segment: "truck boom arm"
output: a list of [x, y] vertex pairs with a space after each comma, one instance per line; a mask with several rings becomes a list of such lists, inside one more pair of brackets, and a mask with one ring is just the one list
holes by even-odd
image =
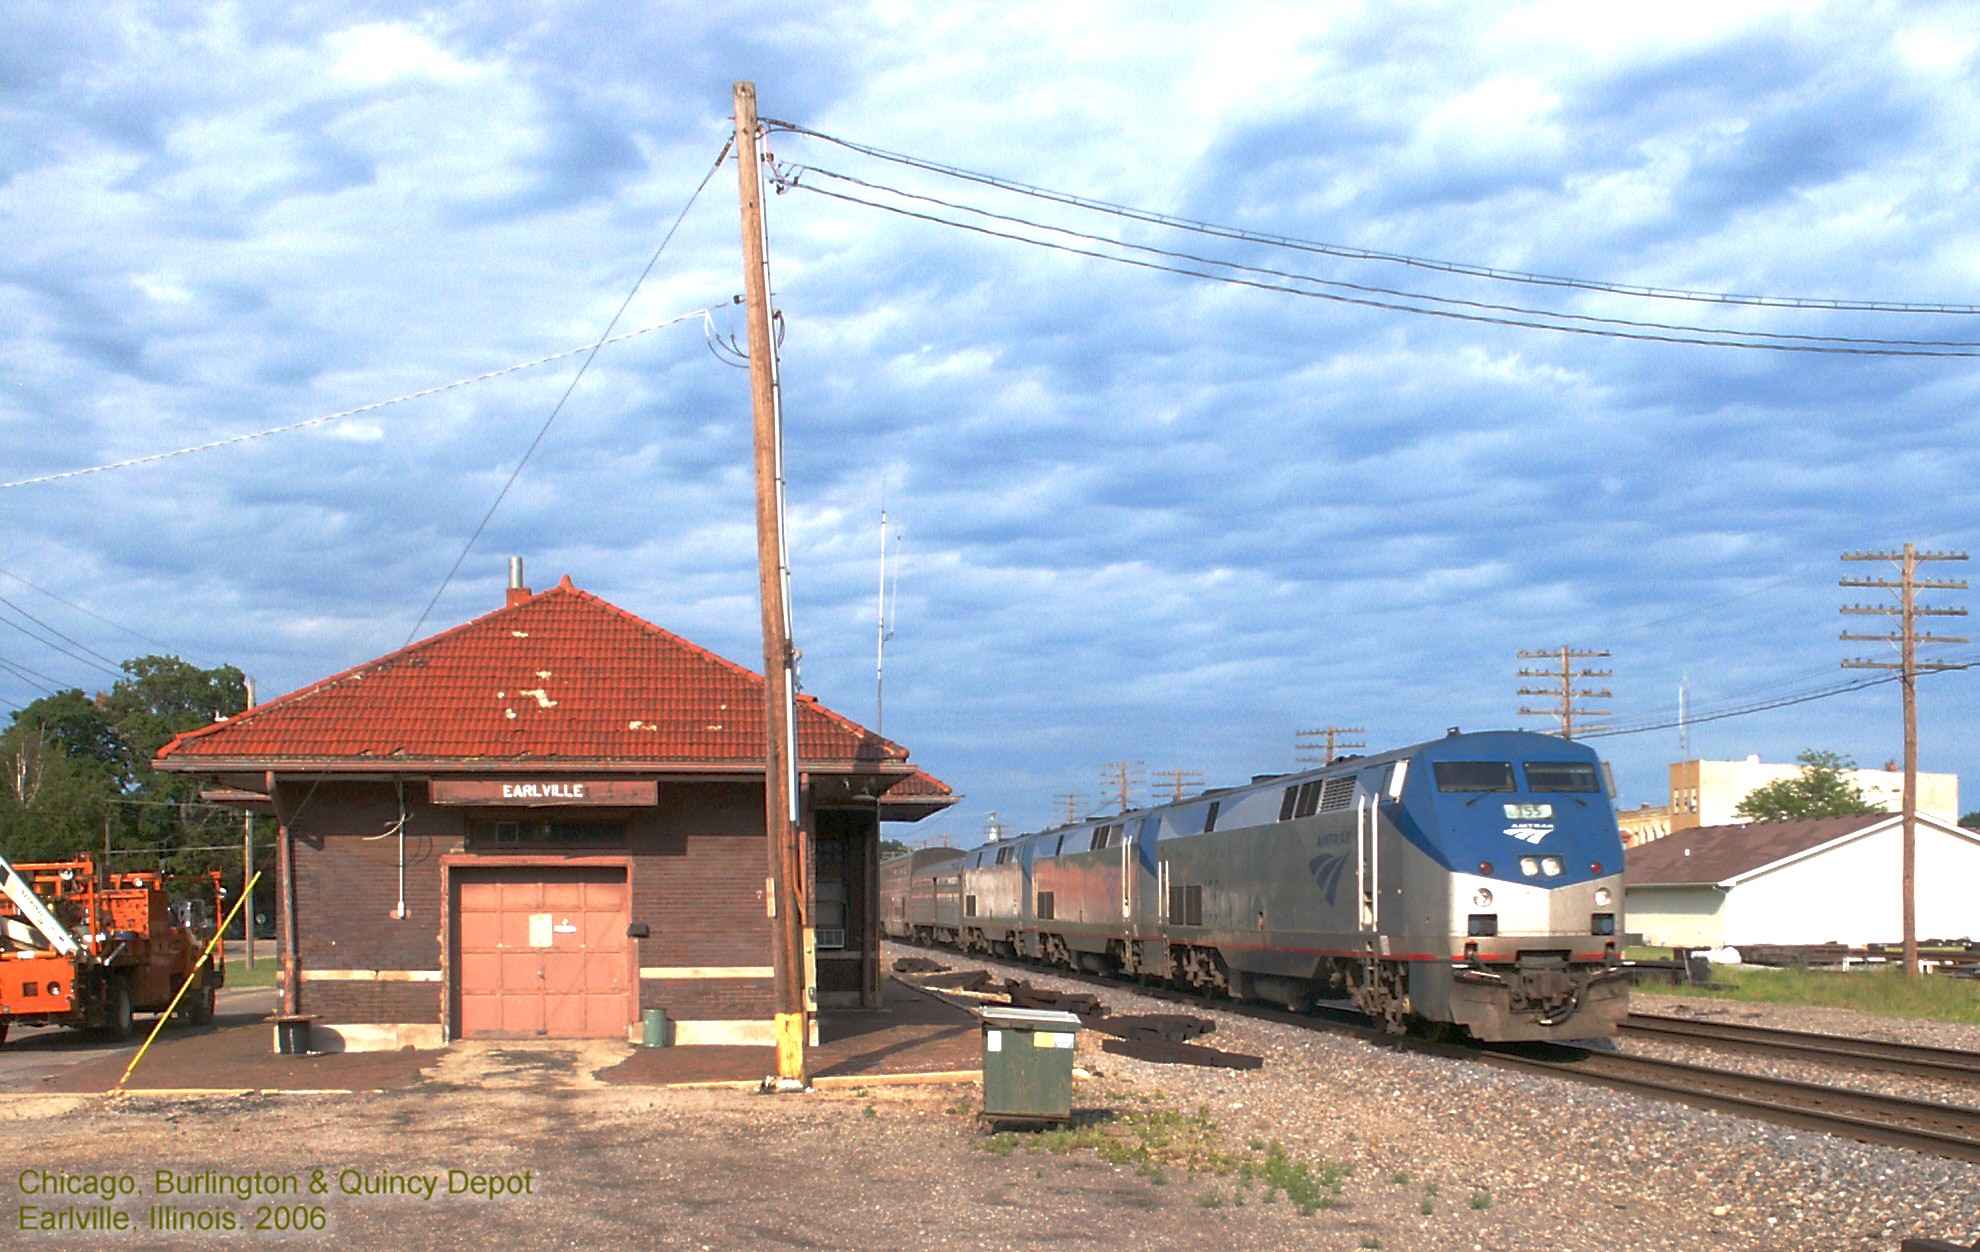
[[13, 902], [32, 926], [44, 937], [57, 953], [66, 956], [75, 956], [81, 951], [76, 941], [60, 924], [22, 877], [4, 857], [0, 855], [0, 892]]

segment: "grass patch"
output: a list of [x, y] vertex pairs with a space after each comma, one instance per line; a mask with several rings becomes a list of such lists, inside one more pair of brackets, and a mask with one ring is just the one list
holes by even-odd
[[1972, 1024], [1980, 1023], [1980, 983], [1931, 973], [1909, 978], [1896, 968], [1829, 971], [1714, 966], [1711, 986], [1687, 986], [1674, 990], [1680, 996], [1747, 1002], [1843, 1008], [1878, 1015], [1929, 1019]]
[[1492, 1199], [1489, 1193], [1482, 1191], [1475, 1191], [1470, 1198], [1470, 1206], [1473, 1211], [1483, 1211], [1489, 1209], [1492, 1204]]
[[274, 987], [279, 963], [271, 956], [265, 953], [258, 953], [255, 965], [250, 969], [243, 958], [235, 957], [229, 959], [225, 968], [225, 986], [231, 988]]
[[[1004, 1132], [978, 1140], [980, 1149], [1004, 1157], [1021, 1148], [1028, 1153], [1066, 1154], [1090, 1151], [1109, 1164], [1131, 1167], [1154, 1186], [1166, 1186], [1176, 1173], [1235, 1182], [1228, 1203], [1242, 1207], [1254, 1188], [1262, 1188], [1267, 1203], [1283, 1197], [1302, 1215], [1309, 1216], [1338, 1204], [1342, 1185], [1352, 1170], [1347, 1165], [1306, 1162], [1291, 1156], [1279, 1142], [1252, 1140], [1243, 1152], [1226, 1148], [1208, 1108], [1201, 1105], [1193, 1115], [1162, 1108], [1130, 1108], [1114, 1119], [1021, 1134]], [[1222, 1207], [1227, 1201], [1219, 1188], [1198, 1195], [1196, 1202], [1204, 1208]]]
[[1426, 1195], [1421, 1201], [1419, 1207], [1419, 1212], [1423, 1215], [1428, 1216], [1434, 1214], [1434, 1200], [1430, 1197]]

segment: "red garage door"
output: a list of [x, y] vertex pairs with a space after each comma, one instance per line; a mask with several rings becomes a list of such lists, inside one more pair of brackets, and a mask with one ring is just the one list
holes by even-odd
[[516, 868], [454, 870], [456, 1035], [462, 1038], [624, 1038], [633, 1016], [626, 930], [629, 916], [626, 870], [614, 868]]

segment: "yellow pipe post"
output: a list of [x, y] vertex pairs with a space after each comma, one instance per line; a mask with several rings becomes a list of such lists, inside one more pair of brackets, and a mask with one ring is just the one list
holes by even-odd
[[244, 888], [241, 898], [218, 927], [213, 938], [206, 947], [164, 1013], [156, 1018], [153, 1029], [113, 1089], [113, 1093], [121, 1093], [131, 1075], [145, 1056], [158, 1034], [175, 1011], [186, 992], [205, 967], [215, 946], [222, 942], [227, 929], [243, 907], [251, 898], [252, 889], [261, 875], [257, 870]]

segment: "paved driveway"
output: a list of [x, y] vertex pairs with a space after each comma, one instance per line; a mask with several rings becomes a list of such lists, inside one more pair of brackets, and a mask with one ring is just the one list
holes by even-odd
[[[0, 1049], [0, 1091], [23, 1092], [45, 1088], [53, 1080], [76, 1067], [134, 1053], [151, 1029], [153, 1018], [141, 1015], [132, 1041], [114, 1042], [89, 1032], [54, 1027], [14, 1028]], [[219, 994], [215, 1028], [247, 1025], [275, 1012], [277, 994], [273, 988], [223, 989]], [[159, 1037], [163, 1040], [193, 1029], [179, 1024], [168, 1024]]]

